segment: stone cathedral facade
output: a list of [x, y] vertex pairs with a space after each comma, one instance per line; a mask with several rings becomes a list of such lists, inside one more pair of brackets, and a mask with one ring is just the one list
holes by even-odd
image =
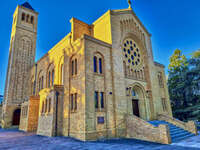
[[[113, 10], [109, 10], [92, 24], [88, 24], [75, 18], [71, 18], [71, 32], [67, 35], [39, 60], [34, 63], [36, 46], [38, 13], [27, 2], [16, 7], [14, 15], [10, 45], [9, 60], [2, 117], [2, 126], [6, 128], [15, 125], [19, 125], [20, 130], [35, 132], [39, 135], [52, 136], [68, 136], [83, 140], [94, 140], [102, 138], [109, 138], [124, 137], [135, 138], [164, 143], [169, 143], [167, 126], [154, 128], [149, 125], [147, 121], [159, 119], [159, 115], [172, 118], [172, 114], [164, 70], [164, 66], [154, 61], [153, 57], [151, 41], [151, 35], [136, 15], [130, 5], [128, 9]], [[134, 128], [132, 131], [129, 125]], [[144, 132], [147, 131], [148, 135]], [[142, 132], [140, 132], [142, 126]]]

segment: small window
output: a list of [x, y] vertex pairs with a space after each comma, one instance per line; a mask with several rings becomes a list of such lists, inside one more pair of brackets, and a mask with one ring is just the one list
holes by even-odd
[[62, 63], [61, 68], [61, 83], [63, 86], [64, 82], [64, 65]]
[[26, 22], [29, 22], [29, 15], [27, 15], [26, 18]]
[[49, 70], [48, 81], [48, 86], [50, 89], [51, 79], [51, 72]]
[[42, 107], [42, 113], [44, 113], [44, 102], [43, 100]]
[[95, 91], [95, 96], [94, 94], [95, 102], [95, 108], [98, 109], [98, 102], [99, 104], [98, 100], [99, 102], [98, 97], [98, 93], [99, 92]]
[[49, 107], [48, 112], [51, 112], [51, 99], [49, 99]]
[[35, 23], [34, 22], [34, 18], [35, 17], [31, 16], [31, 24]]
[[99, 73], [102, 74], [102, 60], [103, 59], [99, 58]]
[[134, 89], [132, 91], [132, 96], [136, 96], [136, 93]]
[[54, 69], [52, 72], [52, 82], [51, 84], [53, 87], [54, 83]]
[[164, 86], [162, 74], [160, 71], [158, 74], [158, 79], [159, 85], [162, 89]]
[[97, 73], [97, 57], [95, 55], [93, 59], [94, 68], [94, 72]]
[[43, 90], [44, 86], [43, 88], [44, 77], [42, 75], [42, 82], [41, 80], [42, 84], [41, 87]]
[[104, 93], [102, 92], [100, 93], [101, 103], [101, 108], [104, 108]]
[[45, 113], [47, 112], [48, 106], [47, 108], [48, 104], [48, 100], [46, 98], [45, 107]]
[[75, 68], [74, 66], [75, 70], [75, 75], [77, 75], [77, 70], [78, 72], [77, 67], [77, 59], [75, 59]]
[[73, 98], [73, 94], [71, 94], [71, 111], [73, 111], [73, 100], [74, 102]]
[[77, 93], [75, 93], [75, 105], [74, 109], [77, 110]]
[[71, 74], [73, 77], [74, 73], [74, 61], [72, 59], [71, 68], [72, 66]]
[[22, 13], [22, 21], [26, 20], [25, 19], [25, 13]]
[[167, 111], [167, 107], [166, 100], [165, 98], [162, 98], [162, 101], [163, 111]]

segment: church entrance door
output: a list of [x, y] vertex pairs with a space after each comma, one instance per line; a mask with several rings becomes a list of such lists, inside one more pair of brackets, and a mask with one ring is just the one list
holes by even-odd
[[133, 115], [138, 116], [136, 117], [140, 117], [139, 112], [139, 103], [138, 105], [139, 101], [138, 99], [133, 99], [132, 102]]
[[20, 117], [21, 109], [16, 109], [13, 114], [13, 120], [12, 125], [19, 125], [20, 123]]

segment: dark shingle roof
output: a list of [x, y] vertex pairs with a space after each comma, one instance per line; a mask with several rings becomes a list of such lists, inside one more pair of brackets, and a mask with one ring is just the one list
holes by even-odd
[[24, 3], [20, 6], [22, 6], [26, 8], [30, 9], [34, 11], [34, 10], [31, 5], [27, 2]]

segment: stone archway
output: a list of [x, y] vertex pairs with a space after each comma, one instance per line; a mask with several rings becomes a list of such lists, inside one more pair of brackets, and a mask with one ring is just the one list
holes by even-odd
[[13, 112], [13, 116], [12, 125], [19, 125], [20, 123], [20, 117], [21, 109], [17, 109]]
[[145, 91], [142, 85], [138, 84], [135, 84], [131, 86], [130, 91], [130, 101], [129, 103], [131, 107], [131, 112], [130, 110], [131, 114], [132, 114], [141, 118], [145, 120], [147, 119], [146, 108], [146, 101], [144, 91], [145, 93]]

